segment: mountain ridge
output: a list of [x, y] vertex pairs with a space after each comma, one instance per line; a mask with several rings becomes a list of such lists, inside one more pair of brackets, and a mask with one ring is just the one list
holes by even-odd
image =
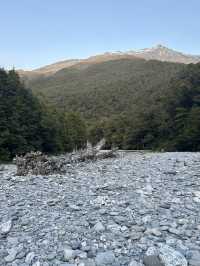
[[30, 80], [41, 77], [54, 75], [57, 72], [63, 69], [73, 67], [81, 68], [86, 67], [91, 64], [94, 64], [109, 61], [123, 59], [132, 59], [139, 58], [147, 60], [154, 60], [178, 63], [188, 64], [193, 63], [195, 64], [200, 62], [200, 56], [187, 54], [174, 50], [160, 44], [159, 44], [151, 48], [146, 48], [138, 50], [131, 50], [123, 52], [121, 51], [111, 52], [107, 52], [100, 54], [94, 55], [84, 59], [70, 59], [56, 62], [30, 71], [18, 70], [18, 72], [22, 78]]

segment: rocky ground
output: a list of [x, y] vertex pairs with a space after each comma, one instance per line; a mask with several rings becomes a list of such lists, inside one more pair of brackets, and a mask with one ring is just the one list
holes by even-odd
[[30, 175], [23, 177], [15, 176], [16, 168], [12, 165], [6, 165], [0, 172], [0, 266], [24, 266], [28, 265], [41, 266], [52, 266], [57, 265], [66, 266], [81, 265], [79, 266], [108, 265], [118, 266], [123, 265], [135, 266], [144, 264], [151, 265], [184, 266], [188, 264], [194, 266], [200, 265], [200, 153], [122, 153], [119, 158], [102, 160], [94, 163], [82, 163], [76, 166], [69, 166], [67, 175], [37, 176]]

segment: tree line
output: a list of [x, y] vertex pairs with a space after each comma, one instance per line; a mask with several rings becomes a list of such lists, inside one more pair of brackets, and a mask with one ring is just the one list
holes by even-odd
[[21, 81], [17, 73], [13, 70], [7, 72], [0, 68], [0, 160], [10, 160], [17, 154], [24, 154], [30, 151], [39, 150], [46, 153], [57, 153], [69, 151], [76, 147], [79, 148], [86, 144], [86, 129], [85, 124], [78, 113], [62, 113], [44, 103], [40, 102], [32, 93], [31, 90], [26, 89], [24, 85]]

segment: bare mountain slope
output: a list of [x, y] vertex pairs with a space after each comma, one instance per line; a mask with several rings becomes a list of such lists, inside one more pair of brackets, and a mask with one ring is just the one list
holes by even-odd
[[73, 67], [77, 67], [79, 69], [86, 68], [92, 64], [122, 59], [128, 59], [141, 58], [147, 60], [156, 60], [169, 62], [182, 63], [187, 64], [200, 62], [200, 56], [190, 55], [179, 52], [161, 45], [157, 45], [157, 46], [150, 48], [143, 49], [138, 51], [132, 51], [120, 52], [122, 51], [108, 53], [108, 52], [103, 54], [92, 56], [88, 58], [84, 59], [74, 59], [57, 62], [31, 71], [27, 71], [19, 70], [19, 74], [26, 80], [31, 80], [39, 78], [46, 76], [50, 76], [63, 69]]

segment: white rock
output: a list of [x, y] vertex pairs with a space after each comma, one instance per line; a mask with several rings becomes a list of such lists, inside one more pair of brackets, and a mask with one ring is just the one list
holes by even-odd
[[101, 232], [105, 231], [105, 228], [103, 224], [99, 221], [99, 222], [96, 223], [94, 227], [94, 230], [97, 232]]
[[199, 203], [200, 203], [200, 198], [198, 197], [194, 197], [193, 200], [194, 202]]
[[200, 230], [200, 225], [197, 225], [197, 229]]
[[8, 262], [13, 262], [15, 259], [18, 252], [18, 250], [14, 248], [12, 248], [8, 250], [9, 255], [5, 257], [5, 261]]
[[194, 191], [193, 193], [196, 197], [200, 198], [200, 191]]
[[163, 234], [156, 228], [150, 228], [146, 230], [145, 233], [146, 234], [151, 234], [155, 236], [160, 236]]
[[122, 233], [123, 232], [127, 231], [128, 228], [126, 226], [122, 226], [121, 229]]
[[25, 260], [25, 262], [30, 264], [33, 260], [35, 257], [35, 253], [33, 252], [31, 252], [27, 254]]
[[193, 200], [198, 203], [200, 202], [200, 191], [194, 191], [193, 193], [194, 195]]
[[188, 220], [186, 219], [179, 219], [178, 222], [179, 225], [183, 225], [188, 223]]
[[151, 215], [147, 215], [142, 218], [143, 223], [147, 223], [151, 221], [152, 217], [151, 219]]
[[155, 247], [149, 247], [147, 251], [146, 252], [146, 256], [158, 255], [158, 251], [159, 252], [157, 248]]
[[64, 248], [64, 259], [65, 261], [69, 261], [70, 259], [74, 259], [75, 255], [75, 254], [74, 250], [73, 250], [69, 248]]
[[1, 224], [0, 229], [1, 227], [1, 233], [4, 234], [8, 234], [10, 231], [12, 227], [12, 220], [9, 220]]

